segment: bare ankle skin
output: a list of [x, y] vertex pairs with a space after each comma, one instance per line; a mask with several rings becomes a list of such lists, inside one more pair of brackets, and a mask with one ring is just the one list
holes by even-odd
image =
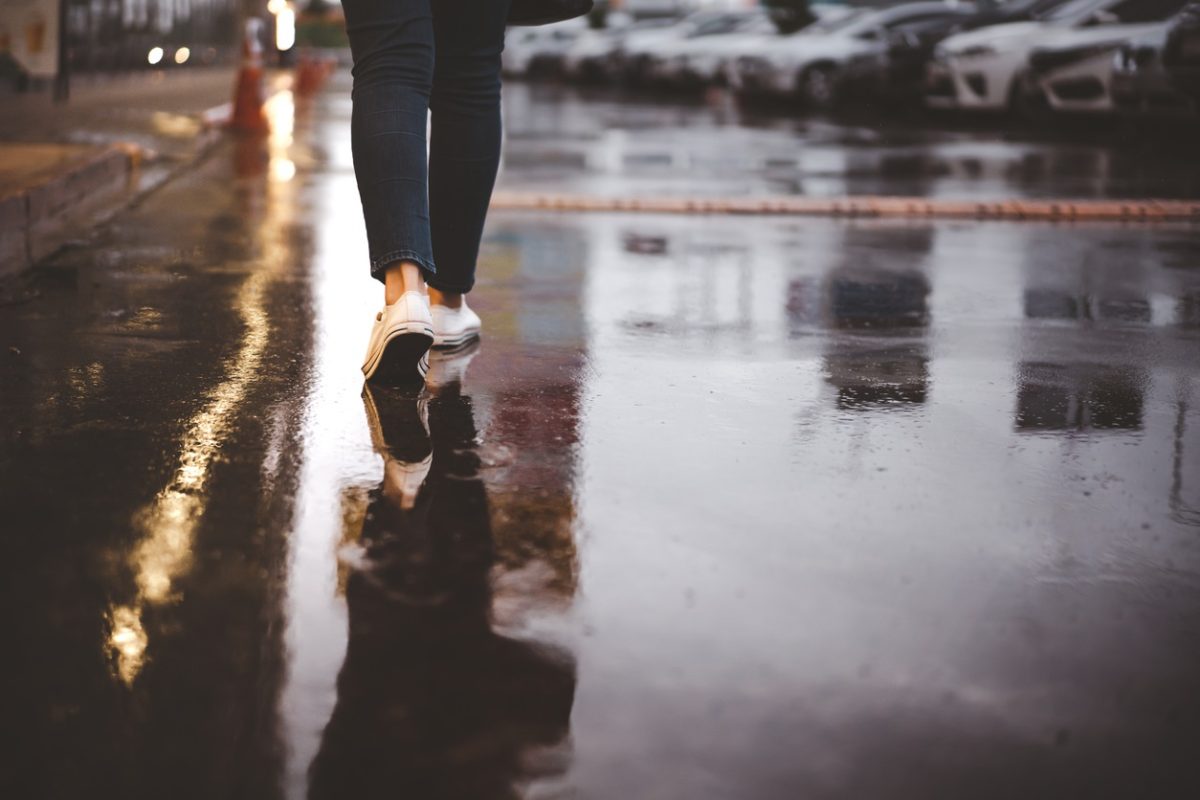
[[385, 292], [385, 303], [389, 305], [395, 302], [404, 292], [413, 291], [424, 293], [427, 289], [421, 270], [417, 264], [407, 261], [400, 261], [389, 265], [385, 270], [384, 276]]
[[444, 306], [450, 308], [456, 309], [462, 306], [464, 294], [460, 293], [456, 293], [442, 292], [432, 287], [428, 287], [428, 291], [431, 304]]

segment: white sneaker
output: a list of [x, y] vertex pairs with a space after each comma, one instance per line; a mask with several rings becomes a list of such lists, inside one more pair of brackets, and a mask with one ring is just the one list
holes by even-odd
[[[391, 425], [401, 424], [391, 431], [393, 441], [389, 442], [375, 397], [369, 387], [364, 387], [363, 396], [373, 445], [384, 461], [383, 495], [399, 508], [406, 511], [414, 508], [421, 489], [431, 469], [432, 453], [429, 441], [427, 401], [423, 394], [416, 398], [403, 398], [404, 406], [386, 405]], [[402, 460], [397, 454], [409, 458], [415, 458], [423, 452], [424, 456], [418, 461]], [[396, 411], [406, 412], [397, 416]]]
[[421, 292], [412, 291], [403, 293], [393, 304], [387, 306], [376, 315], [362, 369], [366, 380], [374, 379], [390, 383], [402, 383], [423, 379], [428, 369], [428, 351], [434, 340], [433, 320], [426, 297]]
[[465, 374], [468, 366], [480, 350], [480, 343], [476, 340], [452, 350], [445, 350], [433, 354], [429, 371], [426, 377], [426, 386], [434, 392], [452, 383], [462, 384], [465, 379]]
[[440, 348], [452, 348], [461, 346], [479, 337], [481, 328], [481, 321], [478, 315], [468, 307], [464, 297], [460, 307], [456, 309], [436, 304], [430, 306], [433, 321], [434, 339], [433, 346]]

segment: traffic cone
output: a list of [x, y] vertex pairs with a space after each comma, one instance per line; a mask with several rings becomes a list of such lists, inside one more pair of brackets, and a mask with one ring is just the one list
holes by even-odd
[[313, 59], [307, 50], [300, 54], [296, 64], [294, 80], [295, 90], [298, 95], [305, 96], [315, 93], [320, 87], [324, 79], [323, 71], [319, 63]]
[[262, 48], [259, 38], [262, 22], [256, 18], [250, 18], [246, 23], [241, 65], [236, 79], [233, 107], [229, 125], [232, 130], [243, 133], [258, 134], [265, 134], [269, 132], [269, 124], [264, 109], [264, 99]]

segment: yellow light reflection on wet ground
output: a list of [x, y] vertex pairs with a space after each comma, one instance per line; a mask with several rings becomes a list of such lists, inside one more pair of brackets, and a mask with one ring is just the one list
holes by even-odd
[[269, 175], [272, 181], [280, 183], [291, 181], [296, 175], [296, 165], [289, 155], [289, 150], [294, 140], [295, 112], [295, 99], [292, 90], [281, 90], [272, 95], [264, 105], [264, 110], [269, 121], [271, 133], [268, 139], [269, 155]]
[[111, 631], [108, 642], [117, 657], [117, 666], [118, 674], [122, 681], [130, 686], [141, 669], [148, 640], [137, 611], [129, 607], [117, 607], [112, 610], [110, 617]]
[[134, 603], [113, 607], [110, 613], [111, 631], [108, 642], [116, 661], [117, 675], [128, 685], [132, 685], [143, 665], [148, 638], [140, 619], [146, 604], [161, 604], [171, 599], [174, 580], [190, 566], [195, 527], [204, 510], [204, 491], [212, 463], [229, 431], [235, 414], [260, 365], [268, 337], [269, 321], [264, 302], [269, 273], [262, 271], [251, 274], [240, 289], [234, 303], [245, 327], [239, 350], [227, 361], [227, 378], [211, 392], [208, 404], [190, 421], [180, 448], [179, 466], [171, 483], [159, 492], [154, 502], [138, 516], [136, 523], [145, 535], [134, 551], [132, 559], [138, 591]]
[[136, 516], [135, 525], [144, 535], [131, 554], [138, 594], [132, 603], [111, 608], [109, 646], [116, 661], [116, 672], [122, 681], [131, 686], [144, 665], [149, 638], [141, 621], [145, 606], [166, 603], [172, 599], [175, 581], [191, 566], [195, 530], [206, 506], [205, 492], [211, 468], [230, 431], [237, 412], [258, 371], [267, 345], [270, 324], [265, 305], [266, 291], [276, 269], [289, 267], [292, 254], [285, 235], [295, 213], [295, 190], [289, 182], [297, 170], [290, 156], [295, 124], [295, 104], [292, 91], [280, 87], [264, 105], [272, 130], [266, 146], [270, 159], [269, 178], [278, 185], [269, 191], [257, 231], [262, 250], [260, 266], [244, 281], [232, 303], [241, 319], [244, 331], [237, 351], [225, 364], [226, 379], [213, 389], [204, 408], [189, 421], [180, 449], [178, 468], [171, 483], [160, 491], [151, 505]]

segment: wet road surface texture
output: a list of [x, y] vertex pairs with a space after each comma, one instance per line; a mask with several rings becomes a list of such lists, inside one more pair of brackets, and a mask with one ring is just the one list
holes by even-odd
[[802, 116], [782, 108], [743, 107], [719, 90], [699, 99], [653, 96], [598, 88], [581, 92], [553, 84], [511, 82], [505, 87], [508, 128], [503, 189], [576, 192], [597, 195], [798, 195], [822, 197], [894, 195], [977, 200], [1057, 198], [1084, 199], [1121, 198], [1200, 198], [1200, 166], [1195, 143], [1200, 131], [1143, 125], [1135, 136], [1074, 119], [1053, 130], [1029, 130], [1001, 117], [945, 117], [901, 119], [872, 116]]
[[349, 99], [335, 92], [304, 104], [284, 92], [270, 102], [276, 131], [268, 142], [232, 142], [39, 272], [36, 297], [1, 309], [0, 571], [6, 636], [0, 796], [16, 798], [660, 797], [665, 798], [1200, 797], [1200, 243], [1193, 228], [497, 213], [490, 219], [476, 301], [487, 333], [479, 347], [435, 359], [426, 391], [362, 391], [359, 359], [380, 291], [370, 279], [349, 151]]

